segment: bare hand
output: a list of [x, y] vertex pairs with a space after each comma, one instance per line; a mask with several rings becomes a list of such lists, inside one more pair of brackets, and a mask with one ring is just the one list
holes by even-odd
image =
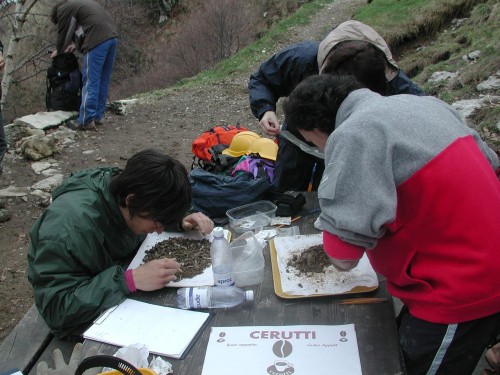
[[138, 290], [147, 291], [151, 291], [163, 288], [169, 282], [176, 280], [175, 274], [180, 270], [180, 264], [174, 259], [163, 258], [151, 261], [140, 266], [132, 271], [132, 273], [135, 285]]
[[52, 58], [54, 58], [58, 55], [58, 51], [57, 50], [53, 50], [50, 55], [50, 58], [54, 59]]
[[329, 260], [332, 265], [339, 271], [344, 272], [349, 271], [357, 266], [359, 262], [359, 260], [344, 260], [338, 259], [331, 257], [327, 254]]
[[212, 232], [214, 225], [213, 221], [208, 217], [202, 213], [198, 212], [189, 215], [184, 218], [182, 222], [182, 229], [187, 231], [188, 230], [198, 230], [204, 235]]
[[73, 53], [76, 49], [76, 48], [75, 44], [71, 43], [73, 44], [68, 45], [64, 51], [64, 53]]
[[267, 111], [261, 119], [259, 123], [262, 129], [267, 135], [272, 136], [276, 136], [279, 134], [280, 130], [280, 125], [277, 117], [274, 111]]

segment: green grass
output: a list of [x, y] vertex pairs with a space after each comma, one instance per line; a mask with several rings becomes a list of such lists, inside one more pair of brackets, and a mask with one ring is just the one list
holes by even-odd
[[[463, 99], [478, 98], [480, 94], [476, 89], [477, 85], [499, 70], [500, 64], [500, 3], [496, 0], [375, 0], [360, 8], [354, 18], [371, 26], [383, 36], [390, 46], [397, 59], [400, 66], [410, 77], [428, 93], [450, 103]], [[243, 49], [229, 59], [223, 61], [213, 68], [192, 78], [181, 81], [174, 89], [184, 86], [203, 85], [224, 80], [234, 74], [249, 73], [255, 69], [284, 43], [290, 28], [297, 25], [308, 25], [312, 16], [333, 0], [315, 0], [302, 6], [293, 16], [278, 23], [259, 40]], [[492, 105], [484, 107], [475, 113], [472, 119], [474, 126], [493, 149], [500, 154], [500, 130], [497, 125], [500, 112], [499, 106]], [[436, 85], [428, 83], [430, 76], [436, 71], [458, 72], [460, 78]], [[480, 58], [476, 62], [464, 61], [462, 56], [477, 50], [481, 51]], [[468, 17], [462, 26], [454, 28], [451, 24], [451, 19]], [[490, 95], [500, 95], [500, 90], [497, 90]], [[153, 94], [161, 95], [161, 90]]]
[[[360, 8], [353, 17], [371, 26], [381, 34], [395, 52], [400, 44], [424, 36], [435, 37], [435, 31], [441, 28], [454, 17], [462, 17], [473, 8], [470, 22], [454, 31], [442, 33], [421, 51], [415, 52], [417, 45], [398, 58], [400, 66], [419, 84], [430, 93], [439, 96], [435, 90], [425, 83], [433, 72], [442, 70], [451, 71], [464, 70], [462, 79], [466, 82], [477, 84], [500, 65], [498, 49], [496, 41], [500, 40], [500, 30], [498, 18], [499, 7], [494, 0], [374, 0], [369, 4]], [[310, 24], [310, 17], [335, 0], [315, 0], [305, 4], [292, 16], [277, 23], [260, 39], [214, 67], [195, 76], [180, 81], [175, 87], [198, 86], [225, 80], [233, 75], [246, 74], [256, 69], [260, 63], [270, 57], [285, 40], [291, 27]], [[471, 95], [471, 85], [447, 89], [439, 97], [448, 102]], [[481, 50], [483, 58], [472, 68], [461, 59], [463, 55], [476, 49]]]
[[[429, 93], [449, 103], [460, 99], [478, 96], [475, 86], [497, 70], [500, 65], [500, 54], [498, 41], [500, 37], [500, 7], [495, 0], [490, 0], [475, 7], [464, 24], [454, 30], [450, 29], [442, 33], [422, 50], [416, 53], [409, 54], [399, 61], [402, 68], [414, 75], [413, 79], [418, 83]], [[429, 77], [436, 71], [460, 72], [460, 81], [450, 85], [445, 89], [427, 83]], [[480, 59], [473, 63], [464, 61], [462, 57], [466, 54], [477, 50], [481, 51]]]
[[459, 16], [476, 4], [486, 0], [374, 0], [371, 4], [362, 8], [355, 14], [355, 18], [360, 21], [368, 24], [375, 28], [384, 38], [393, 49], [400, 44], [417, 37], [423, 33], [432, 33], [438, 30], [453, 18]]
[[[355, 14], [354, 18], [371, 26], [379, 32], [393, 49], [401, 43], [411, 40], [424, 33], [431, 33], [438, 29], [452, 17], [462, 14], [466, 9], [470, 9], [474, 4], [484, 2], [483, 0], [374, 0], [371, 4], [364, 6]], [[315, 0], [305, 4], [292, 16], [279, 22], [274, 26], [259, 40], [241, 50], [230, 58], [221, 62], [211, 69], [203, 72], [193, 77], [182, 80], [175, 86], [197, 86], [216, 81], [224, 80], [232, 75], [250, 72], [258, 67], [260, 63], [270, 57], [277, 50], [277, 46], [285, 39], [290, 28], [299, 25], [307, 25], [310, 21], [311, 16], [335, 0]], [[435, 51], [438, 56], [433, 59], [438, 61], [440, 55], [447, 52], [447, 48], [443, 48], [443, 52]]]
[[247, 73], [257, 68], [260, 63], [268, 58], [276, 51], [276, 47], [286, 36], [290, 27], [309, 24], [311, 16], [315, 14], [324, 7], [335, 0], [316, 0], [302, 5], [294, 15], [279, 22], [274, 26], [261, 38], [252, 44], [244, 48], [228, 59], [221, 62], [211, 69], [201, 73], [194, 77], [186, 79], [180, 81], [177, 86], [186, 86], [197, 85], [204, 83], [222, 80], [234, 74]]

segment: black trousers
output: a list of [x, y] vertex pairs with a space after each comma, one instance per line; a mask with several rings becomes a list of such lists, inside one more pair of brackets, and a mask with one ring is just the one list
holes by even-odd
[[407, 308], [403, 307], [398, 317], [399, 340], [405, 360], [407, 375], [431, 375], [435, 374], [444, 375], [471, 375], [478, 363], [485, 348], [494, 341], [500, 332], [500, 313], [472, 321], [455, 324], [440, 324], [432, 323], [416, 318], [409, 313]]

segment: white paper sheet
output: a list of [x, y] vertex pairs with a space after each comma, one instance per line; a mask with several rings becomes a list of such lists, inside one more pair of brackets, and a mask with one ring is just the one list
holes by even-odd
[[337, 271], [333, 265], [326, 268], [324, 274], [316, 274], [315, 277], [308, 277], [304, 274], [300, 275], [287, 265], [288, 262], [294, 254], [298, 254], [312, 246], [318, 245], [322, 245], [322, 234], [316, 234], [312, 235], [304, 235], [284, 237], [274, 237], [274, 243], [277, 254], [277, 262], [280, 275], [282, 291], [290, 295], [336, 294], [341, 294], [349, 291], [357, 286], [374, 287], [378, 287], [378, 279], [365, 254], [357, 266], [357, 267], [347, 272]]
[[328, 375], [362, 375], [355, 328], [353, 324], [337, 326], [317, 325], [283, 326], [220, 327], [213, 327], [211, 333], [203, 367], [202, 375], [245, 375], [268, 374], [282, 375], [301, 374]]
[[[167, 240], [172, 237], [179, 237], [196, 240], [208, 239], [211, 242], [213, 238], [212, 232], [204, 237], [199, 231], [190, 231], [186, 232], [164, 232], [160, 234], [154, 233], [148, 234], [146, 238], [141, 245], [137, 253], [127, 269], [134, 269], [142, 264], [147, 250], [151, 249], [156, 243]], [[214, 285], [212, 267], [210, 266], [205, 269], [203, 273], [192, 278], [186, 278], [176, 282], [171, 282], [166, 285], [166, 287], [184, 287], [207, 286]], [[230, 235], [228, 230], [224, 230], [225, 237], [229, 240]]]
[[147, 345], [151, 353], [179, 359], [210, 315], [209, 313], [172, 308], [145, 303], [126, 298], [124, 302], [104, 312], [84, 334], [84, 338], [123, 347], [139, 343]]

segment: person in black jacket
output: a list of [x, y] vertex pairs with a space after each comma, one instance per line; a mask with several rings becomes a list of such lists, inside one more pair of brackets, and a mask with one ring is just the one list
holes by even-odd
[[[4, 127], [3, 124], [2, 110], [0, 105], [0, 176], [2, 175], [3, 169], [3, 161], [5, 154], [7, 150], [7, 145]], [[3, 57], [3, 45], [1, 41], [0, 42], [0, 72], [2, 72], [4, 68], [5, 63]], [[0, 80], [0, 101], [2, 97], [1, 80], [0, 78]]]
[[[312, 41], [305, 41], [288, 47], [272, 56], [269, 60], [262, 63], [257, 71], [250, 76], [248, 87], [251, 111], [258, 120], [263, 131], [269, 136], [278, 137], [279, 143], [278, 157], [276, 162], [274, 186], [281, 191], [291, 190], [306, 191], [311, 181], [313, 190], [317, 190], [324, 170], [324, 161], [303, 152], [295, 145], [287, 141], [279, 134], [281, 129], [287, 130], [286, 122], [281, 127], [276, 114], [276, 107], [279, 99], [288, 96], [301, 81], [310, 76], [320, 73], [332, 74], [341, 73], [351, 74], [371, 89], [383, 95], [405, 94], [426, 95], [423, 91], [407, 77], [394, 60], [386, 42], [374, 29], [358, 21], [351, 20], [343, 23], [330, 32], [322, 42]], [[293, 133], [299, 139], [303, 140], [299, 133]]]

